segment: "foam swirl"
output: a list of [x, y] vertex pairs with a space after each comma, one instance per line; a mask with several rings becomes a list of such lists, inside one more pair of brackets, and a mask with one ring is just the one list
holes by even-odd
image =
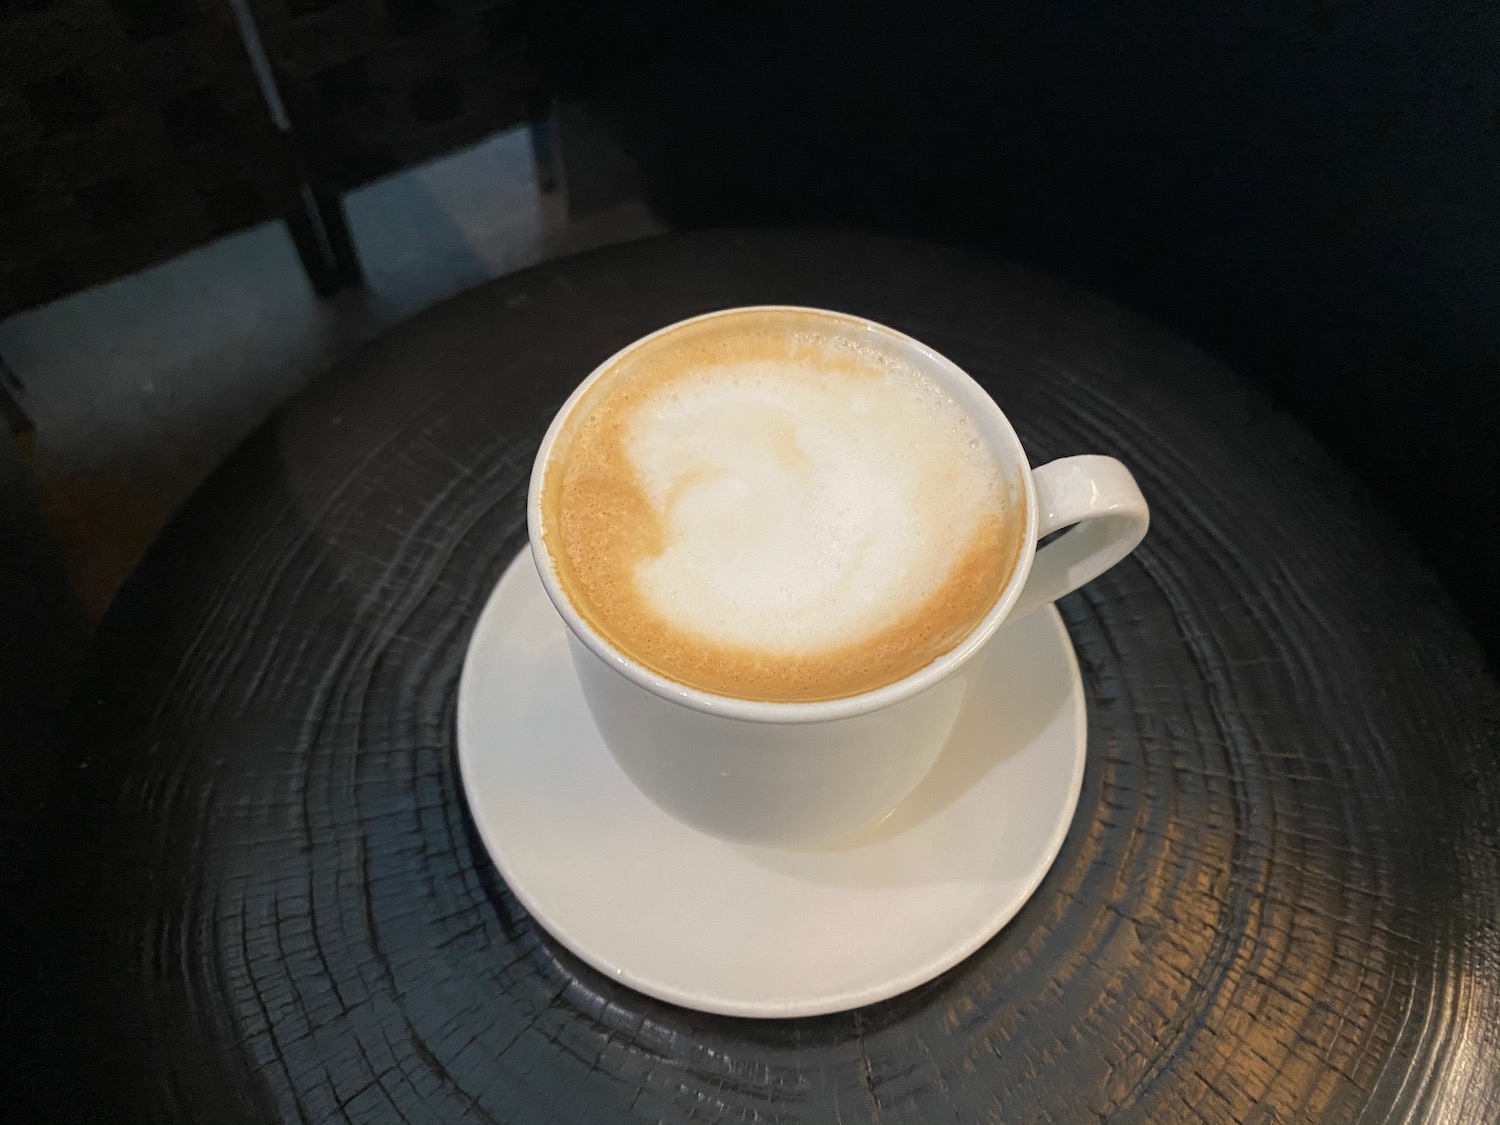
[[575, 406], [543, 480], [543, 539], [569, 597], [584, 618], [623, 651], [659, 673], [690, 686], [743, 698], [791, 701], [842, 697], [889, 683], [921, 667], [961, 640], [992, 605], [1020, 553], [1021, 514], [1005, 510], [1009, 493], [999, 463], [964, 408], [893, 352], [853, 336], [843, 320], [814, 314], [759, 310], [687, 326], [635, 348]]

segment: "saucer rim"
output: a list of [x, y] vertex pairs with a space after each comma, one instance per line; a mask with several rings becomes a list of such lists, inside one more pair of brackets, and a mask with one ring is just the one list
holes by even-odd
[[[866, 987], [822, 995], [811, 1001], [794, 997], [744, 1001], [726, 1001], [637, 975], [571, 939], [564, 927], [553, 924], [524, 889], [524, 881], [514, 878], [477, 807], [465, 746], [476, 746], [478, 739], [466, 736], [467, 702], [475, 689], [471, 669], [480, 646], [488, 642], [486, 625], [503, 586], [524, 562], [536, 566], [528, 543], [506, 567], [486, 598], [466, 647], [455, 704], [455, 750], [464, 800], [486, 853], [506, 887], [542, 930], [595, 970], [651, 998], [691, 1010], [737, 1018], [764, 1019], [804, 1018], [848, 1011], [899, 996], [933, 980], [964, 962], [1010, 923], [1028, 903], [1054, 865], [1071, 830], [1081, 795], [1087, 756], [1087, 707], [1080, 666], [1072, 640], [1055, 605], [1047, 605], [1033, 612], [1047, 615], [1060, 641], [1070, 678], [1076, 736], [1065, 800], [1055, 820], [1042, 858], [1035, 864], [1023, 890], [1010, 897], [1007, 905], [974, 929], [973, 935], [919, 966]], [[759, 845], [740, 845], [769, 853], [800, 850]], [[556, 626], [566, 631], [567, 624], [559, 615]], [[567, 675], [576, 675], [569, 659]], [[539, 582], [540, 593], [546, 598], [546, 587]], [[707, 841], [714, 838], [693, 829]]]

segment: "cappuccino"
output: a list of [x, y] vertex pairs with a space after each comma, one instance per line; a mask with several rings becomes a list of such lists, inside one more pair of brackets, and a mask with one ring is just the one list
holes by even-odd
[[1025, 531], [1023, 503], [970, 414], [862, 322], [812, 311], [745, 310], [684, 325], [632, 347], [592, 384], [571, 410], [542, 477], [541, 535], [561, 587], [580, 616], [623, 654], [672, 681], [713, 694], [776, 702], [827, 700], [862, 693], [900, 680], [956, 646], [990, 610], [1021, 558]]

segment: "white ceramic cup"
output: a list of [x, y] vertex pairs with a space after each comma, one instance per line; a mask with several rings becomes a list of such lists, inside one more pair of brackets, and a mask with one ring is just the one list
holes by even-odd
[[[974, 419], [1012, 482], [1008, 503], [1024, 506], [1025, 536], [1020, 559], [990, 611], [959, 644], [924, 667], [879, 689], [829, 701], [780, 703], [735, 698], [689, 688], [648, 670], [605, 640], [576, 611], [558, 580], [542, 537], [541, 484], [566, 418], [583, 395], [634, 348], [689, 324], [743, 310], [729, 309], [670, 325], [627, 347], [597, 367], [565, 402], [542, 441], [531, 476], [527, 515], [532, 553], [545, 590], [567, 627], [572, 658], [596, 726], [621, 767], [643, 793], [675, 817], [705, 832], [750, 844], [797, 845], [830, 840], [885, 816], [914, 788], [938, 757], [959, 716], [976, 659], [1003, 625], [1084, 585], [1126, 556], [1146, 535], [1149, 508], [1127, 468], [1106, 456], [1068, 456], [1033, 469], [1005, 415], [983, 389], [952, 362], [910, 337], [862, 318], [821, 310], [768, 306], [760, 311], [812, 312], [839, 321], [842, 329], [876, 336], [960, 403]], [[1039, 538], [1070, 528], [1038, 551]]]

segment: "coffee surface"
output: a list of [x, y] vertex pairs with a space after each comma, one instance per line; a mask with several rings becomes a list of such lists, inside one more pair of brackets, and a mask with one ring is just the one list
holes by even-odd
[[566, 594], [582, 617], [622, 652], [677, 683], [719, 694], [766, 701], [806, 701], [844, 697], [891, 683], [924, 666], [962, 640], [992, 606], [1019, 558], [1025, 522], [994, 454], [967, 412], [877, 335], [842, 317], [779, 310], [739, 312], [688, 325], [633, 347], [573, 406], [545, 472], [542, 496], [543, 540]]

